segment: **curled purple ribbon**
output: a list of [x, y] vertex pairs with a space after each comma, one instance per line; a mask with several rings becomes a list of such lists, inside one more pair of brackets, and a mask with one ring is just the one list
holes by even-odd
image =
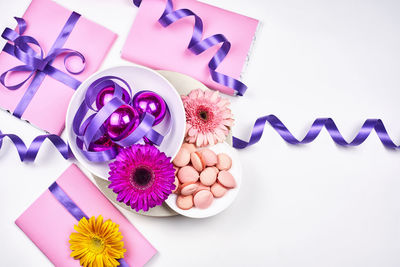
[[[335, 143], [341, 146], [357, 146], [362, 144], [374, 129], [380, 140], [385, 147], [392, 149], [399, 149], [400, 147], [395, 144], [390, 137], [381, 119], [367, 119], [364, 123], [356, 136], [351, 142], [347, 142], [341, 134], [334, 121], [330, 118], [317, 118], [306, 135], [302, 140], [298, 140], [275, 115], [268, 115], [257, 119], [254, 125], [249, 141], [245, 141], [233, 136], [233, 148], [242, 149], [255, 144], [261, 139], [267, 121], [272, 127], [287, 143], [294, 145], [298, 145], [310, 143], [316, 139], [324, 127], [325, 127]], [[13, 134], [2, 134], [0, 130], [0, 150], [4, 138], [7, 137], [13, 142], [19, 154], [21, 161], [34, 161], [41, 146], [45, 139], [49, 139], [65, 159], [73, 157], [68, 145], [57, 135], [43, 135], [36, 137], [32, 143], [28, 148], [18, 136]], [[101, 154], [92, 154], [92, 157], [99, 157], [95, 161], [102, 161], [105, 155]]]
[[[81, 82], [64, 72], [55, 68], [51, 65], [54, 59], [61, 55], [64, 55], [64, 66], [68, 73], [73, 74], [79, 74], [85, 69], [85, 59], [83, 55], [77, 51], [66, 48], [62, 48], [80, 17], [79, 13], [73, 11], [50, 50], [47, 56], [44, 56], [44, 52], [38, 41], [34, 37], [23, 35], [27, 27], [26, 21], [22, 18], [15, 17], [18, 24], [18, 32], [7, 27], [1, 36], [9, 42], [4, 46], [3, 51], [19, 59], [23, 64], [10, 69], [0, 75], [0, 81], [3, 86], [10, 90], [17, 90], [24, 84], [33, 77], [32, 81], [12, 114], [20, 119], [39, 88], [45, 77], [47, 75], [61, 82], [74, 89], [78, 88]], [[19, 83], [13, 85], [7, 84], [6, 79], [8, 74], [13, 72], [29, 72], [28, 77]], [[77, 71], [71, 70], [67, 64], [68, 59], [75, 56], [79, 57], [83, 65], [81, 69]], [[36, 52], [30, 45], [38, 46], [40, 52]]]
[[[74, 117], [73, 124], [73, 130], [77, 137], [75, 141], [78, 147], [88, 160], [95, 162], [102, 162], [114, 159], [118, 153], [118, 147], [112, 146], [102, 151], [92, 151], [89, 146], [106, 133], [104, 124], [111, 114], [124, 105], [131, 104], [132, 100], [132, 89], [126, 81], [116, 76], [106, 76], [98, 79], [91, 83], [87, 89], [84, 101], [81, 104]], [[152, 128], [155, 120], [154, 116], [146, 112], [142, 117], [138, 126], [127, 136], [120, 140], [112, 140], [114, 144], [124, 147], [132, 146], [143, 138], [147, 138], [153, 144], [159, 146], [165, 137]], [[114, 91], [113, 98], [106, 103], [102, 108], [98, 110], [93, 107], [97, 96], [105, 87], [113, 87]], [[123, 98], [124, 91], [130, 95], [129, 101]], [[126, 90], [116, 82], [121, 82], [126, 86]], [[94, 112], [88, 116], [90, 110]]]
[[391, 139], [381, 119], [367, 119], [362, 126], [355, 138], [351, 142], [347, 142], [341, 134], [334, 121], [330, 118], [317, 118], [312, 125], [305, 137], [301, 140], [296, 139], [282, 122], [274, 115], [268, 115], [263, 117], [258, 118], [255, 123], [249, 141], [244, 141], [233, 136], [233, 147], [240, 149], [245, 148], [256, 143], [261, 139], [267, 121], [272, 127], [287, 143], [294, 145], [305, 144], [310, 143], [315, 140], [323, 128], [325, 127], [334, 142], [341, 146], [357, 146], [363, 143], [374, 129], [380, 140], [385, 147], [392, 149], [396, 149], [400, 148]]
[[[78, 221], [80, 221], [84, 216], [87, 220], [89, 218], [77, 205], [66, 193], [58, 184], [57, 182], [54, 182], [48, 189], [59, 203], [63, 205], [66, 210]], [[122, 258], [117, 260], [120, 262], [120, 267], [129, 267], [129, 264]]]
[[[173, 10], [173, 5], [172, 0], [168, 0], [164, 11], [158, 21], [163, 27], [167, 27], [173, 23], [183, 18], [193, 16], [195, 20], [193, 34], [189, 43], [188, 48], [191, 52], [197, 55], [218, 44], [222, 44], [216, 53], [209, 62], [208, 66], [212, 79], [217, 83], [230, 88], [236, 91], [236, 94], [242, 96], [247, 89], [247, 86], [238, 80], [224, 74], [217, 72], [216, 70], [221, 62], [222, 62], [229, 52], [231, 47], [231, 44], [227, 38], [222, 34], [216, 34], [202, 40], [203, 34], [203, 23], [201, 18], [192, 11], [188, 9]], [[133, 0], [133, 2], [138, 8], [142, 1], [142, 0]]]
[[36, 158], [41, 146], [46, 139], [50, 140], [55, 147], [64, 158], [67, 159], [74, 157], [67, 143], [64, 142], [62, 138], [57, 135], [52, 134], [48, 135], [41, 135], [36, 137], [32, 142], [28, 148], [19, 136], [12, 134], [3, 134], [0, 130], [0, 150], [3, 144], [3, 140], [6, 136], [11, 140], [16, 148], [20, 158], [21, 162], [33, 162]]

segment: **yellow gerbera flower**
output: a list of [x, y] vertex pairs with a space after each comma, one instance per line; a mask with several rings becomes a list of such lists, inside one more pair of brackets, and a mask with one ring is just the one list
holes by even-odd
[[86, 267], [118, 266], [120, 263], [116, 260], [122, 258], [127, 250], [123, 248], [124, 244], [122, 240], [123, 236], [119, 230], [119, 226], [110, 220], [108, 220], [103, 223], [103, 217], [100, 215], [97, 219], [93, 216], [88, 221], [84, 216], [74, 228], [77, 232], [71, 233], [69, 243], [71, 244], [70, 249], [72, 250], [71, 257], [80, 260], [80, 265]]

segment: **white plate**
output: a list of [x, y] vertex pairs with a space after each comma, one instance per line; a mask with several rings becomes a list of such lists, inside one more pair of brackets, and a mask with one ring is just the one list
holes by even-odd
[[[77, 160], [92, 173], [100, 178], [107, 179], [109, 170], [108, 163], [110, 162], [97, 163], [89, 161], [79, 150], [75, 142], [76, 136], [72, 128], [73, 119], [76, 112], [84, 98], [88, 86], [97, 79], [104, 76], [111, 75], [119, 77], [125, 80], [131, 87], [134, 95], [137, 92], [143, 90], [150, 90], [155, 92], [163, 98], [168, 106], [171, 113], [172, 120], [172, 128], [169, 134], [165, 136], [164, 140], [158, 148], [168, 156], [174, 158], [180, 147], [185, 134], [186, 121], [184, 108], [180, 96], [172, 84], [165, 78], [158, 73], [148, 68], [140, 66], [118, 66], [101, 71], [94, 74], [82, 83], [76, 91], [72, 98], [67, 112], [66, 123], [66, 128], [68, 140], [72, 151]], [[166, 124], [160, 124], [154, 128], [161, 133], [165, 133], [166, 129]]]
[[236, 188], [231, 189], [221, 198], [214, 198], [214, 200], [210, 207], [206, 209], [199, 209], [194, 207], [188, 210], [182, 210], [176, 205], [176, 201], [177, 195], [172, 193], [166, 201], [167, 205], [176, 212], [182, 215], [193, 218], [204, 218], [216, 215], [224, 210], [233, 202], [237, 195], [240, 188], [241, 184], [242, 169], [238, 153], [233, 147], [226, 143], [220, 143], [213, 146], [207, 147], [217, 153], [225, 153], [229, 155], [232, 159], [232, 166], [229, 172], [233, 175], [235, 179], [237, 184]]
[[[102, 192], [111, 200], [120, 207], [121, 207], [132, 212], [137, 213], [148, 216], [163, 217], [174, 216], [178, 214], [174, 211], [165, 203], [161, 206], [157, 206], [150, 209], [146, 212], [141, 211], [137, 212], [133, 210], [128, 206], [123, 203], [116, 201], [116, 194], [112, 190], [108, 188], [109, 182], [102, 179], [94, 176], [96, 183]], [[160, 70], [156, 71], [163, 76], [173, 85], [180, 95], [187, 94], [192, 90], [199, 88], [203, 90], [209, 90], [205, 85], [193, 78], [189, 76], [179, 73], [170, 71]], [[232, 144], [232, 137], [230, 133], [226, 141], [228, 144]]]

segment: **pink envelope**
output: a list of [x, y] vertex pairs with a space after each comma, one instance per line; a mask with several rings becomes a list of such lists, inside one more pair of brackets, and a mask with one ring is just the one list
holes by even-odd
[[[51, 133], [60, 134], [64, 127], [66, 113], [69, 102], [75, 90], [48, 76], [46, 76], [40, 87], [22, 116], [22, 118], [29, 121], [40, 128]], [[78, 80], [82, 81], [92, 74], [97, 71], [115, 40], [117, 35], [104, 27], [81, 16], [72, 31], [63, 48], [68, 48], [76, 50], [82, 53], [86, 59], [86, 68], [80, 75], [70, 75]], [[24, 34], [34, 37], [40, 44], [46, 54], [50, 49], [71, 14], [71, 11], [50, 0], [32, 0], [23, 17], [26, 21], [28, 26]], [[28, 80], [20, 89], [13, 91], [9, 90], [0, 84], [0, 107], [13, 112], [30, 83]], [[11, 68], [23, 64], [18, 59], [2, 51], [0, 54], [0, 74]], [[27, 77], [28, 72], [9, 76], [11, 85]], [[62, 58], [58, 58], [51, 65], [68, 74], [64, 67]], [[71, 58], [71, 62], [76, 63], [78, 58]]]
[[[156, 0], [143, 0], [122, 51], [122, 57], [130, 61], [156, 69], [162, 69], [180, 72], [193, 77], [202, 82], [209, 87], [231, 95], [235, 92], [231, 89], [220, 85], [212, 80], [208, 68], [208, 63], [220, 46], [213, 47], [199, 55], [193, 54], [187, 47], [193, 32], [194, 18], [184, 18], [165, 28], [157, 21], [165, 9], [166, 1]], [[258, 25], [258, 21], [254, 19], [194, 0], [173, 0], [174, 10], [185, 8], [189, 9], [202, 18], [204, 26], [204, 32], [203, 39], [215, 34], [222, 33], [232, 44], [230, 52], [216, 70], [238, 80], [242, 71]]]
[[[78, 222], [52, 194], [48, 188], [15, 222], [35, 244], [49, 259], [56, 266], [79, 266], [79, 261], [70, 257], [69, 238], [70, 234], [75, 231], [73, 227]], [[56, 181], [65, 192], [88, 217], [102, 215], [105, 220], [110, 219], [115, 223], [119, 224], [119, 228], [123, 236], [124, 246], [127, 250], [125, 254], [124, 259], [129, 265], [134, 267], [143, 266], [157, 251], [140, 233], [105, 197], [98, 189], [82, 172], [76, 165], [72, 164]]]

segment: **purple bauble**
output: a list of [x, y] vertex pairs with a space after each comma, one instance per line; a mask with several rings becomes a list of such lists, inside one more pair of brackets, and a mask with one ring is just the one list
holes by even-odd
[[140, 122], [140, 116], [136, 110], [132, 107], [128, 105], [123, 105], [114, 112], [109, 117], [106, 122], [106, 130], [111, 139], [115, 141], [119, 141], [127, 136], [136, 129]]
[[134, 96], [132, 105], [139, 113], [141, 115], [146, 112], [150, 113], [151, 114], [155, 117], [155, 120], [153, 125], [156, 125], [160, 123], [164, 118], [166, 114], [167, 109], [166, 104], [162, 97], [155, 93], [150, 91], [142, 91], [140, 92], [139, 92]]
[[114, 145], [110, 138], [107, 134], [104, 134], [98, 139], [94, 142], [89, 145], [89, 151], [93, 151], [98, 152], [107, 150], [114, 146]]
[[[98, 94], [96, 98], [96, 106], [99, 110], [113, 98], [114, 92], [114, 88], [112, 87], [105, 87], [105, 88], [101, 90]], [[129, 103], [130, 97], [127, 91], [125, 90], [123, 90], [122, 100], [126, 103]]]

